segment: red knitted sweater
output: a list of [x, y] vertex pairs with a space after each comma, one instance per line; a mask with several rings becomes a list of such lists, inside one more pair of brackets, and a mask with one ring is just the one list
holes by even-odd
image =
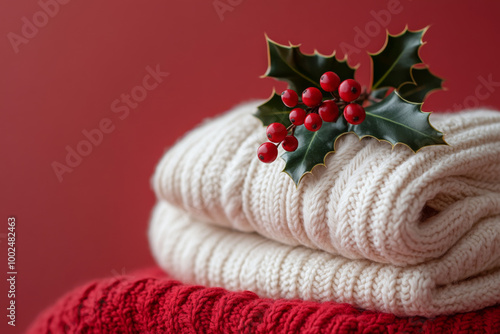
[[320, 303], [292, 300], [276, 300], [260, 298], [252, 292], [230, 292], [220, 288], [208, 288], [200, 286], [186, 285], [170, 279], [158, 269], [149, 269], [126, 276], [97, 280], [76, 289], [63, 297], [54, 305], [41, 314], [27, 333], [218, 333], [405, 333], [500, 333], [500, 305], [479, 311], [429, 319], [417, 317], [400, 318], [390, 314], [361, 310], [346, 304], [337, 304], [332, 302]]

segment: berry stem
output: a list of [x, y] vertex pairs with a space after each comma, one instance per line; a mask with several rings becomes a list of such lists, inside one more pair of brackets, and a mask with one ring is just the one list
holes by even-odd
[[359, 98], [354, 101], [362, 105], [365, 101], [370, 99], [370, 93], [366, 90], [362, 90], [364, 91], [360, 94]]
[[287, 131], [289, 134], [293, 136], [295, 132], [295, 130], [297, 127], [296, 125], [292, 124], [289, 127], [288, 125]]
[[338, 93], [339, 92], [330, 92], [332, 96], [334, 101], [340, 101], [340, 97]]

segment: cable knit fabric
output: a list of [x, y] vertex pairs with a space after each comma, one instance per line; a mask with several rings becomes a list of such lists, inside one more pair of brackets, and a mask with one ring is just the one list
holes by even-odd
[[131, 275], [93, 281], [76, 289], [60, 299], [57, 303], [40, 315], [28, 331], [27, 334], [48, 333], [172, 333], [195, 334], [201, 333], [214, 334], [236, 333], [257, 334], [284, 334], [297, 333], [312, 334], [337, 333], [500, 333], [500, 307], [494, 307], [475, 312], [426, 319], [417, 317], [399, 318], [391, 314], [360, 310], [345, 304], [308, 302], [296, 300], [282, 300], [264, 299], [251, 292], [229, 292], [220, 288], [206, 288], [201, 286], [185, 285], [170, 279], [157, 270], [151, 269]]
[[[253, 102], [239, 106], [234, 110], [204, 124], [191, 132], [165, 154], [157, 168], [153, 183], [158, 198], [169, 202], [202, 221], [246, 232], [255, 232], [269, 239], [293, 246], [300, 245], [353, 259], [366, 259], [376, 262], [402, 266], [423, 264], [442, 257], [458, 245], [463, 237], [473, 231], [477, 235], [488, 234], [493, 241], [500, 233], [500, 112], [477, 110], [452, 114], [431, 114], [431, 123], [446, 134], [446, 140], [451, 146], [424, 147], [416, 154], [402, 144], [392, 148], [390, 144], [370, 138], [359, 140], [354, 134], [347, 134], [337, 141], [335, 154], [327, 155], [326, 166], [316, 167], [311, 175], [306, 175], [297, 189], [291, 179], [281, 171], [285, 165], [282, 160], [269, 164], [262, 164], [256, 157], [256, 150], [259, 144], [266, 141], [265, 132], [260, 121], [251, 115], [256, 109], [257, 103]], [[487, 251], [471, 238], [468, 251], [462, 255], [467, 258], [480, 258], [485, 269], [499, 263], [499, 253]], [[449, 269], [460, 274], [465, 269]]]
[[247, 103], [196, 128], [166, 153], [157, 168], [152, 184], [158, 199], [149, 227], [150, 246], [157, 263], [168, 273], [169, 278], [157, 270], [91, 282], [68, 294], [39, 317], [27, 333], [390, 333], [500, 333], [500, 156], [500, 113], [484, 110], [432, 117], [433, 124], [446, 133], [446, 139], [452, 146], [428, 147], [415, 154], [403, 146], [392, 147], [372, 139], [358, 140], [352, 133], [337, 140], [336, 153], [327, 157], [326, 166], [318, 167], [296, 187], [288, 176], [280, 172], [284, 163], [262, 164], [254, 155], [258, 144], [266, 140], [262, 126], [252, 115], [257, 103]]
[[271, 298], [301, 299], [315, 301], [333, 301], [351, 304], [362, 308], [387, 312], [402, 316], [417, 315], [429, 317], [438, 315], [477, 310], [500, 302], [500, 240], [493, 232], [499, 225], [493, 218], [484, 220], [458, 242], [457, 246], [441, 258], [424, 264], [402, 267], [365, 260], [353, 260], [300, 246], [289, 246], [265, 238], [257, 234], [240, 232], [200, 222], [165, 202], [160, 202], [154, 212], [149, 233], [150, 244], [157, 263], [174, 277], [185, 282], [213, 286], [219, 286], [232, 290], [250, 290], [261, 296]]

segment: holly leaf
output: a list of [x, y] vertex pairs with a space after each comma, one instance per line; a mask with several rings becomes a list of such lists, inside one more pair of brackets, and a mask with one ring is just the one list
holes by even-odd
[[[335, 52], [328, 56], [323, 55], [316, 52], [312, 55], [304, 54], [299, 50], [299, 46], [290, 45], [290, 46], [281, 45], [273, 41], [266, 36], [268, 48], [268, 67], [266, 72], [262, 77], [272, 77], [279, 80], [285, 81], [289, 84], [289, 88], [295, 90], [300, 95], [302, 91], [309, 87], [315, 87], [320, 88], [319, 80], [324, 73], [328, 71], [333, 71], [340, 77], [341, 81], [347, 79], [354, 78], [355, 68], [351, 68], [347, 63], [347, 60], [338, 60], [335, 55]], [[322, 91], [325, 97], [330, 97], [330, 93]]]
[[382, 100], [384, 98], [385, 98], [391, 88], [387, 87], [383, 87], [385, 88], [380, 88], [376, 90], [371, 92], [370, 97], [371, 98]]
[[423, 44], [422, 37], [427, 28], [417, 31], [411, 31], [406, 28], [400, 35], [388, 35], [386, 44], [377, 54], [370, 54], [373, 64], [373, 77], [372, 90], [382, 87], [393, 87], [398, 88], [402, 85], [409, 82], [413, 84], [413, 79], [411, 75], [411, 68], [416, 64], [423, 63], [418, 53], [420, 48]]
[[299, 144], [297, 150], [293, 152], [285, 152], [281, 157], [286, 163], [283, 172], [287, 173], [293, 180], [297, 186], [304, 175], [310, 172], [317, 165], [324, 164], [327, 154], [334, 151], [334, 145], [337, 138], [347, 132], [347, 123], [343, 117], [339, 117], [336, 123], [324, 122], [320, 130], [313, 132], [309, 131], [303, 126], [298, 127], [295, 132], [295, 136], [298, 140]]
[[409, 102], [403, 99], [394, 91], [389, 96], [379, 103], [370, 106], [365, 108], [366, 114], [365, 120], [359, 125], [348, 125], [349, 130], [357, 134], [360, 138], [369, 137], [374, 137], [380, 140], [390, 142], [393, 146], [399, 143], [404, 144], [416, 152], [424, 146], [437, 145], [448, 145], [445, 141], [442, 133], [433, 128], [429, 121], [430, 113], [425, 113], [421, 111], [421, 104]]
[[277, 122], [281, 123], [287, 127], [291, 124], [289, 117], [289, 113], [294, 108], [289, 108], [284, 105], [281, 99], [281, 96], [277, 94], [273, 91], [271, 97], [265, 102], [257, 107], [257, 112], [253, 115], [261, 120], [264, 126], [268, 126], [269, 124]]
[[401, 86], [398, 91], [401, 97], [409, 101], [421, 103], [431, 92], [438, 89], [442, 89], [442, 84], [444, 80], [432, 74], [428, 68], [412, 68], [412, 76], [415, 83], [408, 83]]
[[[373, 137], [381, 141], [388, 141], [393, 147], [398, 144], [404, 144], [415, 152], [426, 146], [435, 145], [447, 145], [441, 132], [432, 127], [429, 120], [430, 113], [421, 112], [422, 101], [434, 90], [442, 88], [443, 80], [432, 74], [427, 67], [416, 68], [415, 65], [423, 63], [418, 52], [423, 43], [422, 38], [427, 28], [417, 31], [411, 31], [406, 28], [400, 35], [388, 35], [386, 45], [376, 54], [370, 54], [373, 66], [372, 84], [368, 101], [377, 102], [366, 107], [366, 117], [360, 125], [348, 124], [342, 115], [335, 123], [324, 123], [319, 131], [312, 132], [301, 126], [296, 128], [294, 134], [300, 144], [295, 152], [285, 152], [281, 157], [286, 162], [283, 171], [289, 175], [297, 186], [306, 173], [311, 173], [315, 166], [324, 165], [326, 156], [335, 151], [335, 143], [338, 138], [346, 133], [353, 132], [361, 139], [365, 137]], [[319, 80], [322, 74], [327, 71], [335, 71], [342, 80], [353, 78], [356, 69], [350, 67], [345, 60], [337, 60], [334, 53], [328, 57], [317, 52], [311, 55], [301, 53], [298, 46], [291, 45], [287, 46], [276, 43], [267, 37], [269, 63], [267, 71], [263, 76], [285, 81], [299, 94], [308, 87], [320, 87]], [[255, 115], [266, 126], [275, 122], [281, 123], [287, 126], [291, 124], [288, 117], [291, 110], [282, 103], [280, 95], [273, 92], [270, 98], [259, 107]], [[330, 94], [323, 91], [324, 97], [330, 98]]]

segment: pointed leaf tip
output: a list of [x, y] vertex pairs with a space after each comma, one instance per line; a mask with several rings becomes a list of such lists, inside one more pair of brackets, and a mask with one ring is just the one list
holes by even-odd
[[324, 122], [319, 131], [311, 132], [302, 126], [297, 128], [295, 132], [295, 137], [299, 140], [299, 145], [296, 151], [292, 152], [286, 152], [280, 157], [287, 162], [283, 171], [289, 175], [295, 183], [298, 186], [304, 175], [311, 172], [314, 167], [318, 165], [324, 164], [326, 156], [334, 150], [335, 141], [347, 131], [347, 123], [343, 117], [339, 117], [336, 123]]
[[432, 74], [428, 68], [412, 68], [412, 76], [415, 83], [408, 83], [401, 86], [398, 91], [401, 97], [406, 100], [419, 103], [423, 102], [426, 97], [435, 90], [442, 89], [442, 84], [444, 80]]
[[277, 122], [282, 124], [288, 127], [291, 123], [289, 119], [289, 113], [293, 108], [286, 107], [281, 100], [281, 96], [274, 91], [270, 98], [265, 102], [257, 107], [257, 112], [253, 115], [260, 119], [265, 127], [269, 125], [269, 124]]
[[[266, 37], [268, 49], [268, 68], [264, 76], [272, 77], [278, 80], [286, 81], [291, 89], [295, 90], [300, 95], [302, 91], [309, 87], [316, 87], [320, 88], [319, 81], [321, 76], [328, 71], [332, 71], [338, 74], [341, 80], [354, 78], [355, 68], [352, 68], [348, 65], [346, 60], [338, 60], [334, 53], [328, 57], [317, 52], [311, 55], [302, 53], [297, 45], [293, 45], [287, 46], [279, 44]], [[324, 97], [330, 97], [329, 93], [323, 91]]]
[[349, 130], [357, 134], [360, 138], [367, 137], [374, 137], [380, 140], [389, 142], [394, 146], [397, 144], [404, 144], [416, 152], [425, 146], [440, 145], [448, 145], [444, 140], [444, 135], [433, 127], [430, 123], [429, 118], [430, 113], [425, 113], [420, 110], [421, 104], [409, 102], [403, 99], [394, 91], [389, 96], [379, 103], [370, 106], [366, 108], [366, 117], [362, 124], [356, 125], [349, 125]]
[[423, 45], [422, 38], [426, 30], [412, 31], [406, 29], [399, 35], [388, 35], [385, 46], [377, 53], [370, 55], [373, 63], [373, 77], [372, 90], [382, 87], [390, 87], [399, 88], [403, 83], [414, 82], [411, 73], [411, 68], [416, 64], [422, 63], [419, 53], [419, 48]]

